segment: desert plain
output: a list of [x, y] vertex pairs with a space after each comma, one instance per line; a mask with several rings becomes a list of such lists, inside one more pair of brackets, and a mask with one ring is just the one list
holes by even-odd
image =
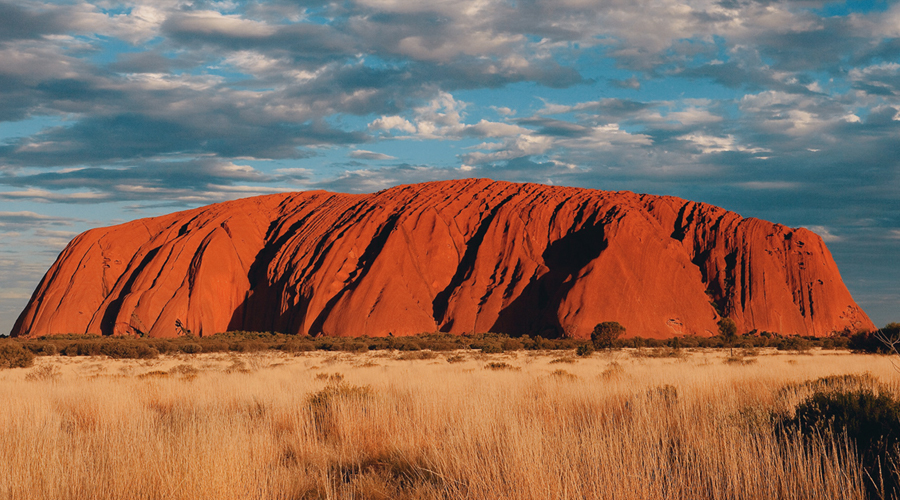
[[[0, 499], [458, 499], [702, 499], [862, 499], [878, 490], [846, 437], [808, 435], [778, 425], [816, 390], [871, 390], [897, 398], [900, 394], [900, 377], [894, 357], [815, 349], [809, 351], [644, 348], [612, 350], [582, 357], [571, 351], [515, 351], [491, 355], [477, 351], [263, 352], [245, 353], [170, 354], [147, 360], [54, 356], [39, 356], [32, 367], [0, 370]], [[885, 457], [886, 477], [896, 476], [896, 463]]]

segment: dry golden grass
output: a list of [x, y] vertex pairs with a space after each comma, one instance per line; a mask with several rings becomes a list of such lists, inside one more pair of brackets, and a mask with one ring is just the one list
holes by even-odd
[[[40, 357], [33, 368], [3, 370], [0, 380], [0, 499], [313, 499], [317, 498], [624, 499], [863, 499], [863, 474], [844, 444], [775, 436], [769, 417], [773, 411], [788, 411], [810, 391], [797, 383], [828, 375], [869, 372], [897, 392], [897, 376], [889, 358], [823, 351], [801, 356], [762, 350], [752, 363], [726, 362], [729, 352], [708, 350], [673, 356], [622, 351], [553, 364], [559, 354], [522, 352], [489, 356], [460, 351], [423, 359], [398, 359], [398, 353], [333, 354], [329, 353], [170, 356], [154, 360]], [[486, 369], [490, 363], [506, 363], [511, 369]]]

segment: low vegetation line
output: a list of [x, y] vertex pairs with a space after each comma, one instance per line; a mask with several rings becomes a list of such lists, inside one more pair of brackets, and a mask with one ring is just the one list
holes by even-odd
[[411, 352], [428, 350], [437, 352], [466, 349], [489, 353], [543, 350], [575, 350], [579, 356], [588, 356], [597, 350], [632, 348], [704, 349], [729, 347], [742, 349], [771, 348], [787, 351], [808, 351], [812, 349], [847, 349], [864, 352], [890, 353], [889, 347], [877, 338], [879, 334], [900, 338], [900, 324], [893, 323], [878, 332], [838, 332], [828, 337], [784, 336], [768, 332], [754, 332], [741, 335], [726, 334], [708, 337], [684, 336], [665, 339], [650, 339], [638, 337], [618, 338], [625, 331], [617, 322], [599, 324], [592, 339], [555, 338], [551, 339], [535, 336], [514, 337], [499, 333], [486, 333], [470, 335], [431, 333], [402, 337], [309, 337], [267, 332], [230, 332], [202, 337], [187, 335], [169, 339], [118, 337], [105, 337], [90, 335], [56, 335], [34, 339], [0, 338], [0, 367], [29, 366], [35, 356], [55, 355], [72, 356], [104, 356], [123, 359], [151, 359], [160, 355], [177, 353], [194, 354], [205, 353], [279, 351], [290, 353], [316, 351], [360, 352], [386, 350]]

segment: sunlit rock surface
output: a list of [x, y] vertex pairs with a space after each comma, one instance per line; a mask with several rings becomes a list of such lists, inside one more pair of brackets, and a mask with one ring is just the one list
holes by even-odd
[[873, 324], [852, 299], [827, 248], [815, 233], [742, 216], [717, 207], [671, 197], [469, 179], [400, 186], [373, 194], [357, 195], [317, 191], [255, 197], [83, 232], [70, 243], [47, 273], [11, 333], [17, 337], [67, 333], [169, 337], [189, 332], [206, 335], [229, 330], [274, 331], [297, 334], [356, 336], [404, 335], [440, 331], [458, 334], [489, 331], [531, 335], [588, 337], [595, 323], [618, 320], [632, 336], [714, 335], [720, 312], [734, 319], [740, 332], [754, 330], [819, 336], [842, 330], [873, 329]]

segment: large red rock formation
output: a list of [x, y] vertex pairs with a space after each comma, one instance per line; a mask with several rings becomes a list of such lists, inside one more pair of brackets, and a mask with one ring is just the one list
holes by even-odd
[[631, 335], [660, 338], [684, 334], [711, 335], [717, 331], [718, 309], [735, 320], [740, 331], [765, 330], [788, 334], [825, 335], [837, 330], [874, 329], [872, 322], [851, 298], [824, 243], [813, 233], [738, 215], [713, 206], [667, 197], [472, 179], [401, 186], [365, 196], [317, 191], [250, 198], [84, 232], [71, 242], [45, 276], [11, 333], [15, 336], [80, 333], [166, 337], [190, 331], [196, 334], [243, 330], [350, 336], [403, 335], [434, 331], [587, 336], [599, 321], [619, 321]]

